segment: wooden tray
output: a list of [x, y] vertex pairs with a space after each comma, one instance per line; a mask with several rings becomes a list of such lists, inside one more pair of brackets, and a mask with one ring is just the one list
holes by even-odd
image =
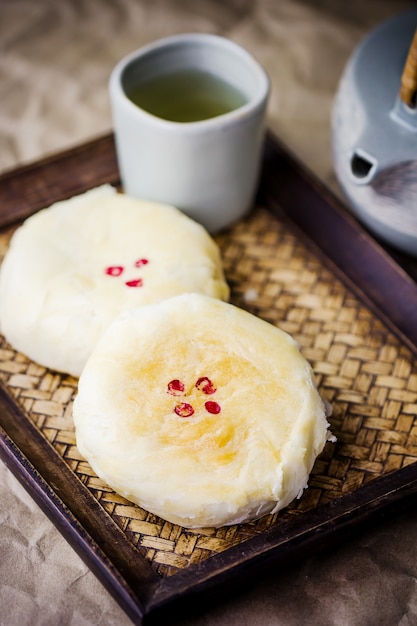
[[[0, 456], [136, 624], [161, 623], [165, 614], [183, 613], [193, 600], [210, 597], [272, 565], [279, 566], [331, 544], [360, 524], [407, 501], [417, 490], [417, 367], [417, 283], [385, 252], [317, 181], [299, 165], [271, 135], [266, 140], [263, 173], [258, 199], [251, 215], [218, 237], [232, 294], [232, 301], [293, 334], [313, 367], [321, 392], [333, 403], [332, 430], [339, 441], [328, 445], [316, 463], [305, 495], [278, 515], [268, 515], [255, 523], [222, 528], [191, 531], [169, 524], [121, 498], [100, 481], [76, 450], [70, 410], [78, 381], [39, 366], [13, 350], [0, 336]], [[12, 232], [23, 219], [42, 207], [106, 182], [119, 183], [112, 135], [57, 156], [3, 175], [0, 179], [0, 254], [4, 255]]]

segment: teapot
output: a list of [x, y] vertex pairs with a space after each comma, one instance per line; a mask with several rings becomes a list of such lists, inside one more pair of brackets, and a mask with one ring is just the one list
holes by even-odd
[[389, 19], [376, 27], [362, 40], [349, 59], [339, 82], [333, 105], [331, 126], [333, 161], [336, 176], [354, 214], [376, 237], [407, 254], [417, 257], [417, 10], [413, 9]]

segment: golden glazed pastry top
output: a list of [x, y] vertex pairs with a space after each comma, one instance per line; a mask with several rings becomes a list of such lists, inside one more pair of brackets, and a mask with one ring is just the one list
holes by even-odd
[[29, 218], [15, 233], [0, 271], [0, 327], [7, 340], [17, 349], [42, 365], [78, 376], [97, 341], [112, 320], [123, 310], [148, 304], [185, 292], [200, 292], [215, 297], [227, 299], [228, 291], [217, 246], [203, 227], [172, 207], [133, 199], [119, 193], [111, 186], [105, 185], [67, 200], [59, 202]]
[[79, 391], [74, 405], [77, 445], [98, 475], [123, 496], [170, 521], [187, 527], [218, 526], [251, 520], [285, 506], [302, 493], [317, 455], [322, 451], [328, 436], [328, 425], [323, 404], [315, 386], [311, 369], [292, 338], [281, 330], [232, 305], [203, 295], [183, 294], [157, 304], [126, 312], [114, 321], [91, 356], [79, 381]]

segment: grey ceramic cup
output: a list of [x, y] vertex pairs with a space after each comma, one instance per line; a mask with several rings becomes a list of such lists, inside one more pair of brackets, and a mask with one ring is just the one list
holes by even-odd
[[[260, 64], [245, 50], [230, 40], [212, 34], [183, 34], [162, 39], [133, 52], [118, 63], [111, 74], [109, 87], [118, 162], [124, 191], [131, 196], [174, 205], [207, 228], [211, 232], [217, 232], [244, 216], [251, 207], [258, 180], [264, 131], [265, 113], [269, 91], [269, 79]], [[184, 69], [199, 69], [211, 73], [239, 89], [245, 95], [246, 103], [229, 113], [201, 121], [184, 123], [168, 121], [157, 117], [140, 108], [126, 96], [133, 86], [162, 74]]]

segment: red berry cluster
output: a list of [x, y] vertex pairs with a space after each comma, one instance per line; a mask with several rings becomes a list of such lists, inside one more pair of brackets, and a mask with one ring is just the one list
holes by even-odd
[[[109, 266], [105, 268], [105, 274], [112, 277], [118, 277], [122, 275], [124, 271], [124, 266], [118, 265], [112, 265], [114, 266]], [[125, 285], [129, 287], [139, 287], [143, 286], [143, 278], [137, 278], [131, 280], [125, 281]], [[135, 261], [133, 265], [136, 269], [149, 263], [148, 259], [142, 258]]]
[[[208, 377], [205, 376], [200, 378], [196, 381], [195, 386], [198, 390], [207, 395], [211, 395], [215, 393], [217, 389], [216, 388]], [[185, 385], [180, 379], [172, 379], [167, 386], [167, 391], [170, 395], [177, 396], [185, 396]], [[179, 416], [184, 418], [192, 416], [194, 413], [194, 409], [192, 405], [186, 402], [179, 402], [174, 408], [174, 412]], [[212, 414], [216, 414], [220, 413], [221, 409], [220, 405], [214, 401], [210, 400], [205, 402], [205, 408], [208, 413]]]

